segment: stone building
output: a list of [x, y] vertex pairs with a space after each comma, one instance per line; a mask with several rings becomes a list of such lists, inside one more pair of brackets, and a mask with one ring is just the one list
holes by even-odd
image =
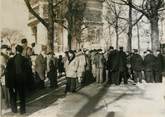
[[[72, 40], [72, 48], [75, 49], [80, 48], [78, 47], [95, 48], [101, 48], [100, 43], [102, 38], [103, 26], [103, 21], [102, 17], [103, 13], [103, 1], [105, 0], [86, 0], [86, 9], [84, 15], [84, 23], [87, 27], [83, 32], [81, 38], [83, 40], [80, 46], [76, 40]], [[35, 42], [40, 45], [41, 44], [46, 44], [47, 42], [47, 31], [43, 25], [39, 22], [38, 21], [33, 15], [29, 13], [29, 18], [28, 25], [31, 29], [34, 42]], [[68, 47], [67, 46], [67, 30], [66, 30], [58, 24], [55, 24], [55, 41], [54, 46], [55, 44], [55, 50], [59, 52], [61, 51], [65, 51]], [[46, 0], [31, 0], [31, 3], [32, 7], [41, 17], [46, 19], [47, 17], [47, 4]], [[63, 5], [60, 5], [59, 11], [57, 17], [58, 15], [60, 19], [60, 14], [66, 6], [66, 3], [63, 3]], [[55, 0], [56, 2], [59, 0]]]

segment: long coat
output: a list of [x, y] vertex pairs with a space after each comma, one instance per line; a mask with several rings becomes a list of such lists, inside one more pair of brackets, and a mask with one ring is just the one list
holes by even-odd
[[153, 71], [156, 60], [156, 58], [153, 54], [149, 54], [145, 56], [144, 59], [144, 70], [147, 71]]
[[65, 64], [66, 77], [73, 78], [77, 78], [78, 73], [77, 75], [78, 65], [79, 67], [77, 58], [74, 58], [70, 63], [68, 59]]
[[84, 72], [85, 72], [86, 61], [85, 54], [81, 53], [79, 53], [76, 55], [76, 59], [78, 63], [78, 67], [77, 72], [78, 77], [82, 77]]
[[134, 71], [142, 71], [143, 69], [143, 61], [142, 57], [138, 54], [133, 54], [130, 59], [131, 67]]
[[106, 61], [103, 54], [99, 53], [98, 53], [95, 55], [94, 62], [96, 66], [96, 68], [104, 68], [105, 62]]
[[[26, 85], [26, 82], [29, 75], [29, 69], [30, 65], [28, 64], [28, 60], [26, 58], [21, 55], [15, 55], [14, 57], [9, 59], [7, 64], [6, 69], [5, 75], [6, 79], [5, 78], [6, 82], [6, 86], [9, 88], [16, 88], [14, 87], [18, 85], [16, 83], [17, 81], [18, 80], [20, 81], [18, 82], [22, 82], [21, 83]], [[16, 74], [18, 74], [22, 76], [22, 77], [23, 78], [19, 79], [16, 78]]]
[[45, 73], [47, 65], [46, 58], [43, 58], [45, 57], [41, 54], [39, 55], [38, 55], [35, 61], [35, 70], [38, 74], [41, 80], [44, 80], [45, 78]]
[[48, 58], [47, 56], [47, 70], [49, 73], [50, 69], [50, 65], [49, 67], [50, 61], [53, 61], [54, 66], [57, 72], [58, 64], [58, 59], [57, 58], [53, 56], [49, 56]]
[[162, 72], [164, 68], [164, 63], [165, 65], [163, 55], [162, 54], [158, 54], [158, 56], [157, 56], [155, 61], [154, 68], [155, 71], [159, 71]]
[[119, 69], [119, 52], [116, 50], [115, 50], [111, 52], [110, 53], [108, 57], [108, 62], [107, 62], [109, 70], [112, 71], [118, 71]]
[[121, 51], [118, 52], [119, 68], [119, 71], [124, 71], [128, 68], [126, 66], [127, 64], [127, 57], [125, 52]]

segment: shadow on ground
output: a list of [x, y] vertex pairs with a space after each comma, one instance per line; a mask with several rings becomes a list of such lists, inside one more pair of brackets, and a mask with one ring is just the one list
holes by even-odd
[[47, 89], [39, 90], [34, 91], [32, 95], [27, 98], [26, 111], [27, 111], [25, 115], [14, 114], [11, 112], [4, 114], [3, 117], [14, 117], [12, 116], [21, 117], [25, 117], [30, 115], [38, 111], [46, 108], [53, 104], [55, 104], [56, 101], [60, 98], [66, 97], [65, 96], [63, 88], [55, 89], [45, 88]]
[[[97, 94], [93, 96], [90, 96], [84, 93], [80, 92], [77, 94], [84, 96], [82, 97], [86, 97], [88, 100], [88, 102], [76, 113], [74, 117], [89, 117], [100, 110], [104, 108], [109, 107], [107, 106], [116, 102], [125, 97], [129, 100], [130, 97], [134, 95], [142, 95], [144, 94], [144, 90], [139, 88], [138, 86], [134, 85], [130, 86], [133, 87], [134, 87], [134, 89], [130, 89], [129, 86], [124, 86], [128, 88], [126, 89], [132, 92], [136, 91], [140, 91], [139, 92], [138, 94], [134, 94], [126, 93], [128, 91], [125, 91], [118, 96], [111, 101], [106, 103], [105, 104], [98, 107], [99, 106], [97, 106], [99, 102], [105, 100], [103, 99], [104, 97], [107, 93], [111, 93], [112, 92], [108, 92], [108, 90], [110, 86], [108, 85], [105, 86], [103, 86], [99, 89]], [[115, 112], [107, 112], [107, 113], [106, 117], [113, 117], [115, 116]]]

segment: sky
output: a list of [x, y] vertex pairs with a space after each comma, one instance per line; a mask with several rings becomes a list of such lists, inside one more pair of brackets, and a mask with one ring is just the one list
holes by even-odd
[[26, 7], [26, 5], [25, 5], [23, 0], [0, 0], [0, 12], [1, 17], [0, 19], [1, 21], [0, 25], [1, 29], [4, 28], [14, 29], [19, 31], [23, 33], [25, 36], [26, 37], [30, 35], [28, 34], [30, 29], [29, 29], [27, 25], [28, 17], [28, 11]]

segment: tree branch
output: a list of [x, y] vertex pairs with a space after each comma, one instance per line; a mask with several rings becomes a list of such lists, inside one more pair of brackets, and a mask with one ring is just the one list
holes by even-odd
[[165, 8], [162, 8], [157, 11], [161, 12], [159, 11], [164, 11], [165, 9]]
[[115, 2], [117, 1], [111, 0], [112, 3], [120, 5], [127, 5], [125, 3]]
[[142, 14], [136, 21], [132, 26], [134, 26], [141, 20], [144, 15]]
[[37, 14], [31, 6], [29, 0], [24, 0], [25, 3], [30, 13], [34, 16], [47, 28], [48, 28], [48, 23], [42, 18]]
[[148, 11], [147, 13], [145, 10], [146, 9], [142, 9], [135, 5], [135, 4], [127, 2], [129, 1], [127, 0], [120, 0], [123, 2], [129, 6], [130, 6], [134, 9], [140, 12], [146, 16], [148, 19], [149, 17]]
[[124, 20], [128, 22], [128, 19], [118, 16], [118, 18]]
[[54, 5], [52, 6], [55, 8], [63, 2], [66, 0], [62, 0], [58, 2]]

